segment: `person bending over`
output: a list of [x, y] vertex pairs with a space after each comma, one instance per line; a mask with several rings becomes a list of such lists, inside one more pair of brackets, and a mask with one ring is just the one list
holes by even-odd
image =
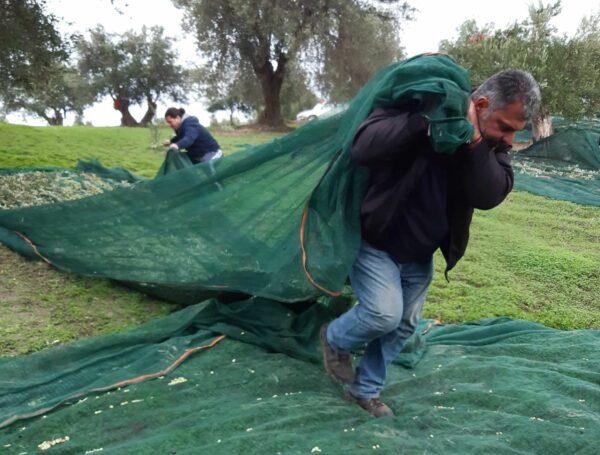
[[194, 164], [220, 158], [223, 154], [218, 143], [206, 128], [200, 124], [197, 117], [185, 114], [185, 109], [172, 107], [165, 112], [165, 122], [174, 130], [175, 134], [171, 139], [164, 141], [163, 145], [172, 149], [181, 150], [185, 150], [187, 155]]

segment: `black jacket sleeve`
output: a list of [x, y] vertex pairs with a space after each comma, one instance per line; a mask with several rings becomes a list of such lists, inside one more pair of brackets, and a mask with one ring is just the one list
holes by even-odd
[[409, 147], [417, 138], [426, 136], [428, 126], [427, 122], [420, 114], [393, 108], [384, 109], [378, 108], [362, 123], [355, 134], [351, 147], [351, 153], [353, 158], [357, 163], [368, 166], [372, 164], [379, 163], [386, 161], [399, 160], [404, 148]]
[[507, 148], [500, 150], [494, 150], [486, 141], [482, 141], [479, 145], [472, 149], [463, 148], [461, 151], [462, 155], [460, 170], [463, 193], [468, 205], [477, 209], [490, 209], [500, 204], [512, 190], [514, 177], [509, 154]]

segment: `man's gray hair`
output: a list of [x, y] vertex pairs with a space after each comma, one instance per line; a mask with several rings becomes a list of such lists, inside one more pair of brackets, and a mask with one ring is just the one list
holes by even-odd
[[474, 91], [471, 96], [473, 100], [482, 97], [486, 97], [489, 101], [490, 112], [503, 108], [508, 105], [518, 101], [522, 102], [524, 114], [527, 120], [535, 117], [540, 109], [541, 101], [541, 96], [539, 86], [531, 74], [525, 71], [516, 69], [509, 69], [497, 73], [489, 78]]

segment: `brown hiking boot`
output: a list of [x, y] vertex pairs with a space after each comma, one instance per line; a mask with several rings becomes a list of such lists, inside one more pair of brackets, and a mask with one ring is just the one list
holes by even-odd
[[375, 417], [379, 417], [394, 416], [393, 411], [386, 404], [382, 402], [377, 398], [368, 399], [355, 397], [349, 392], [347, 392], [344, 397], [348, 401], [355, 403]]
[[351, 357], [349, 353], [336, 352], [328, 343], [326, 333], [328, 324], [324, 324], [320, 330], [320, 338], [323, 354], [323, 362], [325, 370], [333, 379], [338, 380], [346, 384], [352, 384], [354, 380], [354, 371], [352, 365]]

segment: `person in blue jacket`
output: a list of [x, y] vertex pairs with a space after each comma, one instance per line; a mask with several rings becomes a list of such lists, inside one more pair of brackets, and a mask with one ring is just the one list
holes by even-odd
[[200, 124], [197, 117], [185, 114], [185, 109], [172, 107], [165, 112], [165, 121], [175, 132], [175, 136], [168, 140], [164, 141], [163, 145], [172, 149], [180, 150], [184, 149], [186, 154], [194, 164], [220, 158], [223, 154], [218, 143], [205, 127]]

